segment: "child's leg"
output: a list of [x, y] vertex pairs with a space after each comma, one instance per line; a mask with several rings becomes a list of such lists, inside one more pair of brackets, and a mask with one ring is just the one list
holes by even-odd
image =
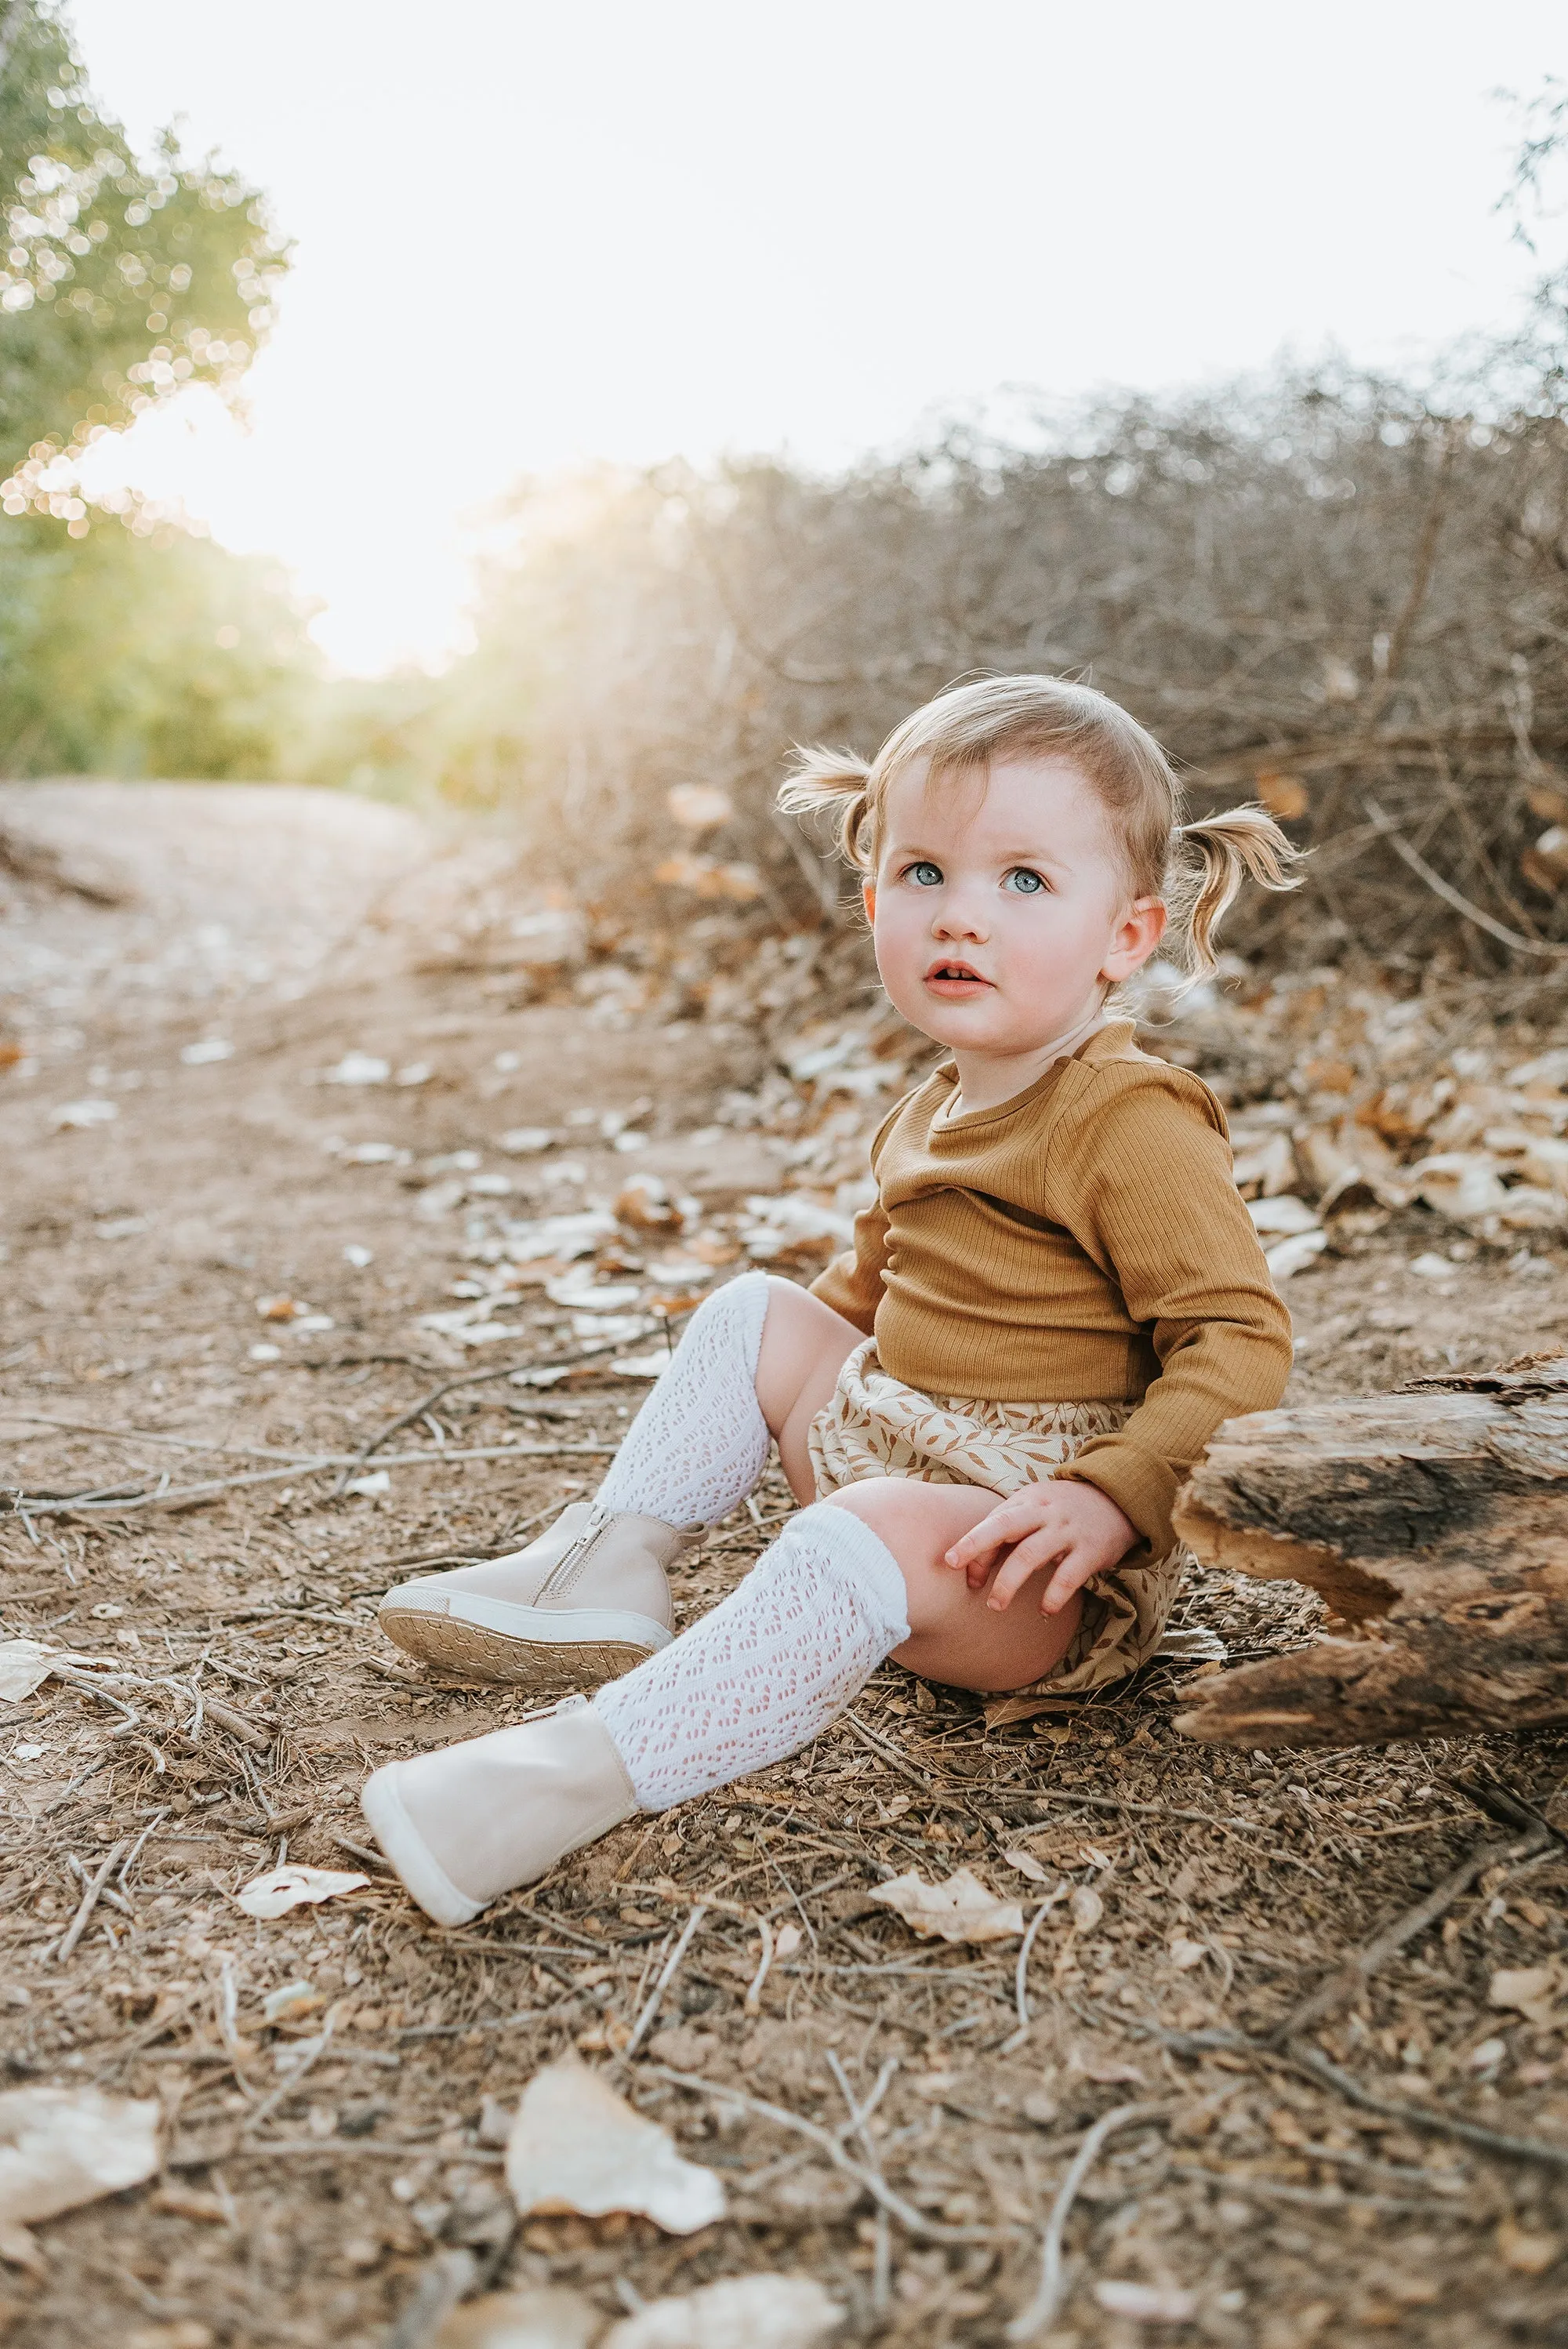
[[861, 1332], [807, 1290], [775, 1276], [769, 1279], [769, 1300], [755, 1382], [758, 1405], [778, 1444], [785, 1475], [802, 1506], [815, 1500], [815, 1480], [808, 1449], [808, 1435], [812, 1421], [831, 1401], [840, 1372], [850, 1353], [863, 1341]]
[[805, 1431], [831, 1394], [842, 1361], [861, 1338], [855, 1328], [794, 1285], [758, 1271], [728, 1283], [700, 1306], [624, 1439], [593, 1501], [573, 1504], [556, 1523], [521, 1551], [447, 1573], [418, 1577], [388, 1592], [378, 1611], [381, 1627], [397, 1645], [435, 1667], [552, 1696], [625, 1671], [668, 1643], [673, 1621], [666, 1572], [687, 1536], [727, 1514], [758, 1484], [776, 1434], [797, 1496], [812, 1496]]
[[609, 1729], [642, 1808], [660, 1810], [790, 1755], [842, 1714], [878, 1663], [890, 1654], [927, 1678], [990, 1693], [1026, 1686], [1051, 1671], [1078, 1627], [1079, 1601], [1047, 1619], [1037, 1609], [1044, 1570], [1000, 1614], [941, 1559], [945, 1550], [995, 1506], [994, 1494], [888, 1477], [850, 1487], [801, 1512], [736, 1589], [669, 1647], [599, 1691], [593, 1708]]
[[851, 1486], [833, 1494], [826, 1505], [848, 1510], [874, 1530], [897, 1559], [906, 1587], [910, 1638], [893, 1651], [894, 1659], [923, 1678], [989, 1694], [1026, 1687], [1048, 1673], [1065, 1654], [1078, 1629], [1082, 1600], [1077, 1594], [1057, 1615], [1045, 1616], [1038, 1606], [1048, 1575], [1044, 1569], [1026, 1583], [1003, 1612], [986, 1605], [994, 1575], [980, 1591], [970, 1590], [965, 1575], [943, 1565], [944, 1552], [997, 1506], [995, 1493], [973, 1486], [932, 1485], [888, 1477]]
[[880, 1661], [893, 1653], [938, 1680], [989, 1691], [1020, 1687], [1051, 1669], [1076, 1629], [1077, 1605], [1046, 1619], [1023, 1594], [1000, 1616], [939, 1558], [988, 1509], [992, 1496], [968, 1487], [938, 1487], [890, 1478], [856, 1487], [798, 1515], [742, 1583], [701, 1621], [583, 1705], [382, 1769], [363, 1796], [371, 1825], [408, 1889], [438, 1922], [462, 1923], [504, 1890], [535, 1880], [564, 1856], [639, 1810], [659, 1812], [790, 1755], [842, 1716]]
[[374, 1832], [410, 1892], [439, 1923], [463, 1923], [504, 1890], [536, 1880], [565, 1855], [640, 1809], [657, 1812], [792, 1754], [845, 1712], [876, 1665], [909, 1633], [903, 1578], [882, 1538], [850, 1511], [818, 1504], [797, 1516], [741, 1585], [682, 1637], [602, 1690], [590, 1706], [577, 1697], [553, 1714], [382, 1768], [369, 1781], [361, 1798]]
[[852, 1325], [790, 1282], [758, 1272], [728, 1283], [700, 1307], [621, 1446], [596, 1497], [605, 1508], [654, 1517], [686, 1532], [715, 1522], [753, 1490], [766, 1464], [770, 1440], [777, 1437], [797, 1498], [813, 1497], [805, 1434], [812, 1418], [830, 1399], [841, 1363], [861, 1337]]

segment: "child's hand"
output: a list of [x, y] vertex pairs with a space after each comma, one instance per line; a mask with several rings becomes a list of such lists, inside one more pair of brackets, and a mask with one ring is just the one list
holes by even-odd
[[1096, 1486], [1080, 1481], [1054, 1479], [1027, 1486], [1001, 1503], [945, 1554], [944, 1564], [965, 1572], [970, 1588], [981, 1589], [999, 1552], [1008, 1552], [985, 1601], [992, 1610], [1003, 1611], [1031, 1576], [1054, 1564], [1056, 1568], [1041, 1594], [1041, 1612], [1057, 1614], [1092, 1577], [1113, 1567], [1141, 1537], [1119, 1506]]

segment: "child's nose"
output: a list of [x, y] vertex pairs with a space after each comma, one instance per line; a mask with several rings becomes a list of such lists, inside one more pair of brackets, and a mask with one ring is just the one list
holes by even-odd
[[932, 926], [934, 936], [983, 940], [987, 934], [980, 902], [962, 890], [944, 892], [933, 916]]

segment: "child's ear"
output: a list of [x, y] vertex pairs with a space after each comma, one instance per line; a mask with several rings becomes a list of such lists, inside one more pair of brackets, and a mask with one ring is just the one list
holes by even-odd
[[862, 904], [868, 922], [874, 924], [876, 895], [875, 883], [868, 878], [861, 881]]
[[1168, 908], [1159, 898], [1142, 898], [1134, 903], [1115, 933], [1110, 950], [1102, 963], [1099, 976], [1114, 984], [1129, 978], [1153, 954], [1162, 939], [1168, 922]]

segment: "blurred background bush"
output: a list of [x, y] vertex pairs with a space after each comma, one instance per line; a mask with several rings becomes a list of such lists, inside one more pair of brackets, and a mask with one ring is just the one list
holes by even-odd
[[[1041, 668], [1087, 677], [1127, 703], [1180, 757], [1199, 802], [1257, 795], [1317, 853], [1300, 898], [1251, 911], [1240, 945], [1319, 960], [1367, 944], [1398, 969], [1442, 952], [1472, 970], [1543, 967], [1568, 932], [1568, 409], [1563, 277], [1546, 275], [1516, 334], [1409, 383], [1344, 368], [1246, 381], [1222, 392], [956, 419], [906, 454], [827, 478], [770, 460], [521, 486], [491, 525], [470, 651], [444, 671], [366, 682], [328, 677], [278, 567], [234, 556], [127, 494], [108, 512], [78, 495], [74, 462], [93, 442], [193, 381], [237, 400], [290, 256], [256, 189], [166, 144], [148, 164], [99, 113], [47, 0], [12, 0], [0, 17], [0, 163], [11, 224], [0, 306], [0, 772], [299, 780], [486, 811], [517, 831], [533, 870], [583, 895], [665, 891], [756, 907], [784, 927], [840, 920], [838, 882], [770, 803], [790, 743], [821, 738], [869, 750], [917, 700], [975, 670]], [[1549, 90], [1530, 122], [1515, 193], [1526, 194], [1563, 140], [1564, 100]]]

